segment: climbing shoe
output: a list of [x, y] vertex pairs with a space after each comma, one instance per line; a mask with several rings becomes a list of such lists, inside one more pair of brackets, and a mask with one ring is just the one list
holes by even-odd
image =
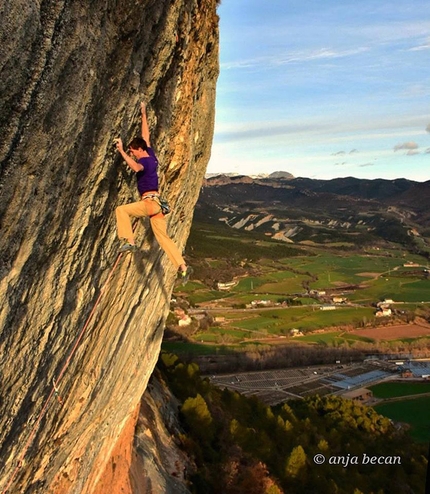
[[132, 252], [136, 251], [136, 246], [132, 244], [128, 243], [124, 243], [119, 249], [120, 254], [121, 253]]
[[180, 271], [179, 274], [180, 284], [184, 285], [188, 282], [193, 270], [190, 266], [186, 266], [188, 267], [183, 271]]

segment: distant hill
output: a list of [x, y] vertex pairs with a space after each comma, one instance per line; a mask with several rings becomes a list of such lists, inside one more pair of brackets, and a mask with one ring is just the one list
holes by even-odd
[[272, 172], [268, 177], [270, 179], [293, 179], [294, 177], [291, 173], [282, 171]]
[[280, 179], [289, 180], [295, 178], [291, 173], [283, 171], [278, 171], [270, 174], [249, 175], [244, 175], [232, 173], [220, 174], [207, 174], [205, 178], [209, 185], [217, 185], [229, 183], [250, 183], [255, 181], [264, 180], [275, 180]]
[[430, 252], [430, 181], [422, 183], [404, 179], [389, 180], [379, 179], [371, 180], [349, 177], [330, 180], [316, 180], [308, 178], [296, 178], [285, 172], [276, 172], [268, 176], [254, 178], [242, 175], [229, 176], [221, 175], [206, 178], [196, 207], [195, 218], [204, 221], [221, 221], [233, 228], [260, 232], [279, 240], [290, 242], [312, 242], [316, 243], [343, 242], [347, 245], [356, 243], [358, 238], [363, 242], [374, 243], [379, 240], [398, 242], [408, 246], [413, 250]]

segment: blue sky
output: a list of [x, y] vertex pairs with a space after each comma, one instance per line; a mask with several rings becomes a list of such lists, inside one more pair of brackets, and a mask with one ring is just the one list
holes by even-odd
[[298, 176], [322, 179], [351, 176], [359, 178], [380, 178], [391, 179], [403, 177], [422, 182], [430, 178], [430, 2], [426, 0], [223, 0], [217, 11], [220, 17], [220, 74], [217, 87], [216, 118], [215, 133], [208, 173], [234, 172], [249, 175], [283, 170]]

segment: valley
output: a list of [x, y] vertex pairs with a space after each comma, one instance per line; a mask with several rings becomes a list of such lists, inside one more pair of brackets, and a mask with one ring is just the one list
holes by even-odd
[[[402, 423], [416, 441], [426, 443], [429, 431], [428, 419], [420, 413], [420, 405], [427, 406], [429, 396], [402, 398], [402, 389], [414, 382], [423, 383], [423, 376], [430, 373], [430, 283], [427, 257], [413, 252], [400, 243], [380, 240], [368, 244], [358, 241], [353, 247], [281, 243], [255, 231], [237, 231], [225, 224], [194, 221], [188, 246], [188, 253], [195, 271], [192, 280], [184, 287], [176, 288], [163, 344], [164, 352], [176, 354], [185, 361], [197, 363], [202, 373], [215, 386], [248, 396], [256, 396], [265, 404], [272, 406], [317, 395], [349, 398], [371, 406], [386, 416]], [[385, 382], [397, 382], [398, 401], [383, 401], [373, 389]]]
[[[317, 343], [326, 340], [324, 344], [369, 348], [376, 342], [382, 344], [376, 328], [402, 325], [405, 329], [398, 337], [381, 339], [397, 351], [406, 348], [408, 341], [413, 342], [416, 350], [421, 346], [424, 352], [428, 347], [430, 304], [430, 282], [427, 258], [410, 252], [398, 244], [385, 243], [379, 247], [362, 245], [350, 250], [301, 245], [295, 250], [290, 246], [247, 232], [232, 234], [226, 225], [212, 226], [195, 222], [189, 243], [195, 272], [190, 283], [175, 293], [176, 302], [195, 322], [187, 326], [184, 322], [176, 329], [189, 341], [198, 344], [241, 348], [253, 344], [278, 344]], [[229, 246], [229, 253], [220, 252], [219, 257], [207, 257], [211, 248], [216, 249], [217, 242]], [[321, 337], [321, 333], [336, 332], [336, 338]]]
[[[388, 420], [403, 444], [427, 445], [430, 431], [427, 411], [430, 391], [430, 319], [429, 232], [425, 217], [408, 205], [388, 204], [354, 198], [322, 202], [315, 194], [302, 194], [312, 200], [299, 206], [287, 200], [273, 204], [271, 193], [279, 194], [283, 187], [291, 191], [291, 181], [265, 189], [268, 199], [258, 196], [256, 184], [246, 179], [243, 183], [222, 185], [223, 179], [217, 179], [217, 185], [205, 187], [198, 202], [185, 255], [195, 272], [188, 283], [175, 289], [162, 347], [162, 361], [172, 366], [173, 372], [200, 383], [187, 392], [200, 408], [199, 396], [209, 396], [206, 402], [210, 408], [216, 392], [237, 410], [238, 404], [246, 401], [253, 411], [245, 416], [254, 417], [260, 407], [266, 407], [265, 417], [283, 410], [301, 410], [307, 423], [299, 432], [294, 428], [294, 435], [300, 443], [320, 415], [312, 415], [308, 404], [328, 404], [329, 410], [321, 412], [326, 421], [332, 412], [342, 421], [348, 414], [333, 412], [339, 406], [370, 414], [377, 413], [373, 422]], [[265, 444], [266, 437], [263, 433], [246, 444]], [[397, 450], [385, 441], [379, 451], [384, 454]], [[350, 446], [351, 433], [361, 426], [352, 425], [346, 436]], [[266, 430], [259, 424], [252, 424], [250, 431]], [[214, 409], [214, 417], [219, 415], [218, 404]], [[325, 425], [329, 435], [335, 429]], [[343, 206], [336, 209], [332, 205], [341, 202]], [[274, 444], [281, 444], [278, 433]]]

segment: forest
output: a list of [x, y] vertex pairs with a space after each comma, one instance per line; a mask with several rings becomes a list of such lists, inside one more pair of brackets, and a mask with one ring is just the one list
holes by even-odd
[[190, 491], [196, 494], [204, 493], [249, 494], [313, 493], [324, 494], [341, 493], [350, 494], [424, 493], [427, 465], [427, 446], [414, 443], [403, 427], [378, 414], [373, 408], [335, 396], [314, 396], [301, 400], [293, 400], [275, 407], [269, 407], [254, 397], [245, 397], [236, 392], [219, 389], [201, 377], [197, 363], [185, 363], [172, 353], [161, 353], [158, 370], [172, 392], [181, 402], [179, 416], [184, 432], [178, 437], [182, 447], [193, 461], [193, 468], [187, 474]]

